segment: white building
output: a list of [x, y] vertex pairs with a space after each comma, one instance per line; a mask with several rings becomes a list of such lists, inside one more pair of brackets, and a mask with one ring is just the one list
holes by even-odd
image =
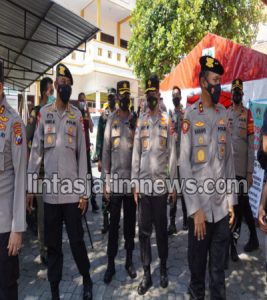
[[[73, 91], [71, 99], [76, 100], [80, 92], [84, 92], [92, 110], [99, 109], [107, 100], [107, 89], [112, 87], [116, 88], [117, 81], [126, 80], [130, 81], [132, 98], [133, 96], [136, 100], [139, 95], [138, 81], [132, 70], [127, 63], [127, 45], [131, 35], [131, 30], [129, 24], [130, 14], [135, 5], [135, 0], [54, 0], [59, 4], [76, 13], [92, 24], [98, 27], [101, 31], [96, 35], [94, 39], [88, 42], [86, 46], [86, 52], [75, 51], [61, 62], [69, 67], [74, 79]], [[29, 95], [33, 94], [37, 95], [36, 100], [39, 96], [39, 83], [37, 82], [30, 89]]]

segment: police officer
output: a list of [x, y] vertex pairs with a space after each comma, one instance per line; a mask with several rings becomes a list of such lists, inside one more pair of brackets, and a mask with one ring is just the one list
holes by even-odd
[[[108, 266], [104, 276], [104, 283], [109, 284], [115, 272], [115, 265], [114, 261], [118, 250], [118, 234], [121, 210], [122, 203], [123, 204], [124, 218], [124, 234], [126, 254], [126, 259], [125, 268], [132, 279], [137, 276], [132, 259], [132, 255], [134, 248], [134, 244], [136, 217], [136, 207], [131, 189], [130, 181], [131, 177], [131, 166], [135, 126], [136, 121], [133, 116], [129, 111], [130, 99], [130, 83], [127, 81], [121, 81], [117, 83], [117, 88], [119, 108], [114, 113], [109, 116], [105, 129], [103, 151], [102, 155], [103, 159], [103, 167], [106, 180], [106, 187], [107, 193], [111, 192], [110, 199], [110, 222], [108, 244], [107, 252], [108, 260]], [[129, 180], [128, 188], [119, 184], [123, 189], [116, 190], [115, 185], [110, 185], [110, 180], [116, 180], [115, 175], [120, 180]]]
[[[191, 299], [205, 299], [205, 277], [207, 258], [209, 254], [210, 299], [226, 299], [225, 290], [225, 283], [224, 262], [227, 252], [230, 234], [229, 225], [233, 223], [234, 217], [234, 211], [233, 206], [235, 202], [234, 193], [224, 193], [214, 190], [218, 179], [234, 179], [235, 175], [230, 132], [227, 126], [228, 121], [225, 107], [218, 103], [221, 90], [220, 80], [224, 72], [223, 65], [216, 59], [209, 56], [204, 56], [200, 58], [201, 70], [199, 77], [201, 90], [200, 100], [186, 109], [182, 127], [180, 160], [181, 178], [186, 181], [191, 180], [190, 184], [197, 188], [192, 191], [185, 181], [184, 195], [189, 218], [188, 223], [189, 230], [188, 243], [188, 257], [191, 276], [189, 290]], [[214, 180], [209, 184], [209, 180]]]
[[[165, 189], [150, 190], [148, 185], [143, 186], [144, 179], [153, 182], [153, 184], [160, 180], [165, 182], [170, 174], [172, 181], [176, 176], [176, 153], [174, 141], [170, 131], [170, 121], [166, 112], [162, 112], [159, 107], [160, 96], [159, 91], [159, 79], [155, 76], [152, 77], [146, 81], [146, 89], [145, 91], [147, 99], [148, 111], [139, 118], [135, 136], [132, 163], [132, 183], [134, 187], [134, 193], [135, 199], [139, 212], [139, 239], [140, 243], [141, 259], [144, 271], [144, 276], [138, 287], [138, 294], [143, 296], [152, 285], [150, 266], [151, 262], [151, 250], [150, 237], [152, 233], [152, 225], [154, 224], [156, 232], [157, 243], [160, 260], [160, 281], [161, 287], [166, 288], [168, 285], [167, 266], [168, 248], [167, 222], [167, 205], [168, 191]], [[176, 198], [172, 193], [172, 201]]]
[[[85, 95], [82, 91], [78, 96], [78, 106], [82, 114], [85, 134], [86, 146], [87, 158], [88, 174], [92, 175], [91, 161], [90, 144], [90, 134], [91, 132], [92, 134], [94, 125], [88, 108], [86, 103], [86, 99]], [[94, 192], [93, 191], [93, 185], [92, 183], [91, 185], [91, 199], [92, 211], [96, 213], [99, 209], [99, 208], [96, 202], [96, 196]], [[93, 179], [92, 182], [93, 183]]]
[[[183, 116], [184, 112], [183, 111], [181, 103], [180, 105], [181, 97], [181, 91], [179, 87], [175, 86], [174, 85], [172, 92], [172, 97], [174, 108], [173, 112], [171, 112], [171, 119], [172, 121], [175, 138], [176, 146], [177, 168], [177, 173], [179, 179], [179, 163], [180, 149], [181, 135], [181, 131]], [[177, 199], [174, 200], [176, 201], [172, 201], [170, 205], [170, 224], [168, 230], [168, 235], [171, 235], [177, 233], [176, 225], [175, 222], [177, 207]], [[188, 229], [187, 224], [187, 214], [186, 207], [183, 195], [181, 194], [181, 199], [183, 215], [183, 230], [187, 230]]]
[[[86, 148], [83, 124], [83, 119], [79, 110], [73, 106], [69, 104], [73, 82], [72, 76], [68, 68], [64, 64], [59, 64], [56, 70], [57, 78], [56, 76], [55, 87], [57, 91], [57, 98], [54, 104], [46, 105], [41, 109], [37, 118], [38, 122], [33, 141], [32, 146], [28, 169], [28, 174], [38, 174], [43, 155], [44, 155], [44, 165], [46, 184], [44, 190], [44, 226], [45, 241], [48, 251], [48, 278], [51, 287], [52, 299], [59, 299], [59, 285], [62, 275], [63, 260], [62, 245], [62, 223], [65, 223], [73, 256], [80, 273], [83, 277], [83, 299], [92, 299], [92, 282], [89, 273], [90, 265], [83, 237], [82, 216], [85, 212], [87, 208], [87, 200], [85, 188], [86, 184], [85, 181], [87, 172], [86, 155]], [[64, 182], [71, 179], [71, 186], [76, 186], [75, 182], [79, 177], [79, 186], [84, 187], [76, 190], [64, 189]], [[28, 193], [32, 190], [31, 182], [28, 183]], [[55, 188], [52, 178], [56, 175], [57, 176]], [[54, 185], [50, 190], [48, 182]], [[32, 197], [29, 193], [28, 197]]]
[[[254, 161], [254, 123], [252, 117], [251, 111], [244, 107], [242, 103], [243, 93], [243, 83], [241, 79], [235, 79], [232, 83], [232, 97], [233, 105], [227, 110], [230, 128], [232, 136], [233, 153], [236, 177], [239, 183], [244, 180], [247, 180], [248, 188], [252, 185], [252, 177]], [[256, 231], [255, 222], [249, 202], [249, 198], [247, 193], [244, 189], [244, 185], [239, 185], [243, 188], [239, 191], [238, 200], [238, 205], [235, 206], [235, 215], [236, 217], [234, 225], [232, 229], [230, 248], [231, 257], [233, 261], [238, 261], [239, 259], [236, 249], [236, 244], [240, 234], [242, 219], [244, 217], [250, 232], [250, 237], [248, 242], [244, 247], [244, 252], [250, 252], [259, 248], [259, 244]]]
[[21, 119], [15, 111], [8, 103], [4, 93], [4, 71], [2, 61], [0, 61], [0, 158], [0, 248], [0, 300], [18, 300], [18, 289], [17, 280], [19, 276], [19, 260], [18, 256], [22, 241], [22, 233], [26, 228], [25, 205], [26, 201], [25, 197], [26, 193], [26, 175], [27, 153], [27, 148], [25, 128]]
[[[51, 78], [46, 77], [41, 80], [40, 85], [40, 92], [41, 98], [40, 105], [33, 107], [26, 128], [26, 132], [29, 152], [30, 152], [35, 130], [36, 129], [37, 117], [41, 108], [42, 107], [47, 104], [48, 100], [52, 102], [54, 90], [53, 87], [53, 82]], [[47, 250], [44, 244], [44, 208], [42, 196], [41, 194], [36, 194], [37, 206], [37, 217], [38, 237], [40, 253], [40, 259], [43, 265], [47, 267]], [[40, 179], [44, 177], [44, 166], [42, 160], [39, 176]], [[33, 203], [27, 202], [27, 210], [31, 215], [32, 211]]]
[[[104, 111], [100, 116], [98, 125], [96, 143], [96, 156], [98, 160], [98, 171], [101, 172], [101, 177], [103, 180], [102, 163], [102, 154], [104, 139], [104, 134], [107, 121], [109, 115], [113, 112], [114, 112], [116, 103], [116, 89], [112, 88], [108, 90], [108, 106], [104, 107]], [[103, 194], [102, 197], [103, 225], [102, 232], [104, 234], [108, 231], [109, 227], [109, 202], [106, 198], [106, 194]]]

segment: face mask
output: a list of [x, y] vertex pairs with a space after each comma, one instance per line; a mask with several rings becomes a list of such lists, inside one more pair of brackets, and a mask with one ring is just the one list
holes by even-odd
[[110, 109], [114, 109], [115, 107], [115, 96], [113, 95], [109, 95], [108, 98], [109, 107]]
[[85, 108], [85, 102], [79, 102], [79, 106], [81, 110], [84, 110]]
[[181, 97], [180, 95], [173, 95], [173, 103], [175, 107], [179, 106], [180, 105]]
[[158, 103], [158, 99], [154, 96], [148, 96], [147, 99], [147, 104], [150, 110], [153, 111], [156, 107]]
[[221, 85], [220, 83], [215, 85], [210, 84], [207, 80], [206, 80], [208, 84], [208, 87], [206, 88], [211, 97], [213, 103], [216, 104], [220, 101], [219, 100], [221, 92]]
[[62, 84], [64, 85], [59, 85], [58, 90], [60, 97], [63, 103], [66, 104], [69, 102], [72, 90], [72, 89], [70, 85]]
[[129, 108], [130, 100], [128, 96], [124, 96], [124, 97], [120, 99], [119, 104], [120, 108], [124, 111], [127, 111]]
[[47, 104], [51, 104], [54, 103], [55, 99], [56, 98], [52, 95], [49, 95], [48, 97]]
[[242, 102], [242, 94], [238, 93], [239, 92], [234, 92], [233, 96], [232, 97], [234, 103], [238, 105], [239, 104]]

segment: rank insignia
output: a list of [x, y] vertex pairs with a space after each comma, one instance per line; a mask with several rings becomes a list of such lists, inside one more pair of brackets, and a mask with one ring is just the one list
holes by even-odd
[[214, 66], [214, 59], [210, 57], [207, 57], [206, 60], [206, 66], [209, 68], [213, 68]]
[[6, 130], [6, 125], [2, 123], [0, 123], [0, 130]]
[[198, 144], [201, 145], [204, 143], [204, 138], [201, 134], [198, 138]]
[[182, 128], [183, 134], [185, 134], [189, 131], [190, 127], [190, 121], [186, 119], [184, 119], [183, 122]]
[[0, 114], [3, 114], [5, 111], [5, 106], [3, 104], [0, 108]]
[[195, 126], [200, 127], [202, 127], [206, 124], [203, 122], [199, 121], [195, 123]]
[[205, 151], [203, 149], [199, 149], [201, 150], [198, 150], [197, 155], [197, 161], [199, 162], [203, 162], [205, 159]]
[[48, 135], [47, 138], [47, 144], [51, 145], [53, 141], [53, 136], [52, 135]]
[[113, 143], [114, 147], [118, 146], [119, 144], [119, 140], [120, 142], [119, 138], [115, 138]]
[[199, 112], [202, 113], [204, 111], [203, 104], [201, 101], [199, 104]]

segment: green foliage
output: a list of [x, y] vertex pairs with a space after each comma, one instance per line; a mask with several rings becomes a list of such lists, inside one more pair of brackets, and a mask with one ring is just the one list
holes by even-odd
[[258, 31], [258, 25], [266, 19], [261, 1], [257, 0], [221, 0], [219, 1], [213, 0], [136, 0], [136, 7], [132, 13], [131, 24], [133, 33], [129, 43], [129, 62], [134, 68], [136, 75], [143, 80], [148, 77], [151, 73], [157, 73], [160, 78], [169, 73], [172, 68], [179, 63], [182, 57], [192, 50], [201, 39], [209, 32], [219, 35], [245, 45], [250, 46], [255, 38]]

